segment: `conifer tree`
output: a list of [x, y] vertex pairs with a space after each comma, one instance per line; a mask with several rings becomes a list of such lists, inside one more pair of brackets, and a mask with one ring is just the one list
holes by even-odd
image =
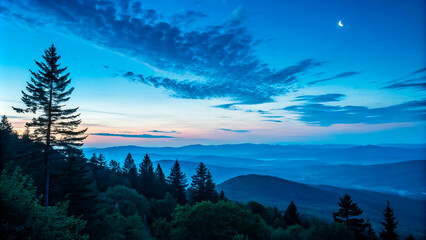
[[191, 199], [193, 203], [202, 202], [200, 201], [206, 200], [206, 190], [205, 192], [206, 185], [206, 181], [207, 169], [203, 162], [200, 162], [196, 169], [196, 174], [192, 176], [191, 188], [190, 189], [191, 195]]
[[101, 152], [98, 157], [98, 165], [101, 167], [106, 167], [106, 160], [104, 156], [103, 156]]
[[140, 183], [139, 187], [139, 191], [149, 199], [155, 196], [154, 195], [155, 176], [152, 162], [148, 155], [147, 153], [139, 166]]
[[123, 173], [132, 175], [136, 175], [137, 173], [136, 166], [131, 154], [129, 152], [124, 162], [123, 167], [122, 169]]
[[89, 160], [89, 163], [93, 165], [94, 166], [98, 166], [99, 164], [98, 158], [94, 152]]
[[366, 226], [367, 225], [365, 233], [365, 239], [368, 240], [378, 240], [377, 234], [376, 233], [372, 227], [370, 222], [367, 220]]
[[222, 201], [228, 201], [228, 199], [225, 195], [224, 191], [222, 190], [221, 189], [219, 196], [219, 200]]
[[2, 119], [0, 123], [0, 130], [3, 131], [8, 132], [6, 133], [12, 134], [13, 132], [13, 128], [11, 124], [6, 116], [7, 115], [3, 115]]
[[27, 83], [26, 92], [22, 91], [23, 96], [21, 99], [27, 108], [12, 108], [19, 113], [30, 112], [34, 113], [41, 112], [37, 118], [33, 118], [31, 122], [27, 123], [28, 126], [34, 129], [32, 136], [36, 141], [41, 142], [45, 144], [44, 155], [44, 186], [43, 205], [47, 206], [49, 202], [50, 171], [49, 166], [51, 148], [62, 150], [72, 147], [77, 147], [82, 145], [82, 141], [88, 136], [83, 135], [87, 129], [80, 130], [76, 130], [81, 122], [78, 118], [79, 114], [76, 113], [78, 108], [65, 109], [65, 103], [69, 100], [74, 88], [67, 88], [71, 81], [69, 77], [70, 73], [65, 73], [67, 67], [62, 68], [58, 62], [60, 58], [53, 44], [45, 52], [43, 56], [44, 62], [35, 61], [40, 70], [36, 71], [30, 71], [32, 77]]
[[344, 223], [354, 234], [355, 239], [362, 239], [365, 230], [367, 226], [364, 219], [360, 218], [355, 218], [363, 213], [363, 212], [356, 203], [354, 203], [351, 197], [346, 193], [343, 198], [339, 198], [339, 204], [338, 202], [339, 208], [338, 212], [333, 213], [333, 217], [335, 222], [340, 223]]
[[287, 226], [292, 226], [298, 224], [302, 223], [301, 222], [299, 218], [299, 214], [297, 210], [297, 208], [293, 201], [291, 201], [284, 214], [284, 219], [286, 222]]
[[186, 203], [186, 197], [185, 190], [187, 186], [187, 180], [185, 175], [181, 170], [178, 160], [177, 159], [171, 169], [171, 172], [167, 178], [167, 182], [169, 186], [170, 193], [177, 199], [178, 204], [183, 205]]
[[160, 181], [164, 181], [165, 183], [165, 176], [160, 165], [161, 164], [157, 164], [156, 171], [155, 169], [155, 174], [156, 178]]
[[205, 190], [206, 194], [206, 200], [209, 200], [213, 202], [217, 202], [219, 200], [219, 196], [215, 188], [216, 188], [216, 186], [213, 180], [213, 178], [209, 170], [207, 168], [206, 181], [206, 186]]
[[388, 200], [387, 205], [387, 206], [384, 211], [384, 222], [382, 222], [382, 224], [384, 227], [383, 231], [380, 234], [380, 239], [383, 240], [398, 240], [398, 235], [395, 231], [398, 223], [395, 218], [393, 210], [390, 208], [390, 204]]
[[109, 169], [113, 171], [114, 172], [120, 172], [121, 170], [120, 166], [118, 162], [112, 159], [110, 162], [109, 167]]
[[159, 163], [157, 166], [155, 172], [155, 185], [156, 191], [155, 197], [158, 199], [164, 198], [165, 195], [167, 191], [167, 185], [165, 176]]
[[152, 162], [148, 154], [146, 154], [143, 160], [139, 166], [139, 174], [142, 175], [149, 175], [153, 176], [154, 175], [154, 171]]
[[413, 236], [411, 235], [409, 235], [406, 240], [415, 240]]
[[4, 115], [0, 123], [0, 170], [2, 170], [7, 162], [10, 160], [10, 151], [6, 151], [11, 147], [16, 145], [16, 143], [14, 143], [12, 135], [13, 131], [13, 127], [12, 126], [8, 120], [8, 118]]
[[191, 189], [191, 199], [193, 203], [195, 203], [203, 201], [208, 201], [217, 202], [218, 200], [218, 195], [215, 189], [215, 185], [213, 181], [212, 176], [210, 172], [207, 168], [204, 163], [201, 162], [196, 169], [196, 174], [192, 176]]

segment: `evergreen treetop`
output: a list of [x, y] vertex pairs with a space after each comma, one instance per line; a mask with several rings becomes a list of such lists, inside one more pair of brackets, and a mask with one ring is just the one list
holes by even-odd
[[398, 240], [398, 235], [395, 231], [398, 223], [394, 215], [393, 209], [391, 209], [389, 201], [388, 201], [386, 207], [384, 211], [384, 222], [383, 220], [382, 224], [384, 227], [383, 231], [380, 234], [380, 239], [385, 240]]
[[137, 173], [135, 162], [131, 154], [129, 152], [125, 159], [122, 170], [123, 172], [131, 175], [136, 175]]
[[297, 208], [293, 201], [291, 201], [284, 214], [284, 219], [286, 222], [287, 226], [292, 226], [298, 224], [302, 223], [301, 222], [299, 218], [299, 214], [297, 210]]
[[340, 208], [339, 208], [338, 212], [334, 212], [333, 215], [334, 221], [338, 223], [343, 223], [353, 232], [356, 239], [362, 239], [365, 230], [367, 226], [363, 218], [356, 218], [363, 213], [362, 209], [355, 203], [353, 201], [350, 195], [346, 194], [341, 198], [339, 198], [338, 204]]
[[156, 176], [158, 180], [165, 181], [165, 176], [160, 165], [161, 164], [157, 164], [157, 166], [155, 172], [155, 176]]
[[6, 115], [3, 115], [2, 119], [0, 123], [0, 130], [10, 133], [10, 134], [13, 133], [13, 128]]
[[139, 166], [139, 174], [143, 176], [150, 177], [154, 175], [154, 171], [152, 162], [148, 154], [146, 154], [143, 160]]
[[169, 185], [170, 194], [171, 192], [177, 200], [180, 205], [184, 205], [186, 202], [186, 197], [185, 190], [188, 185], [187, 180], [185, 175], [181, 170], [178, 160], [177, 159], [171, 169], [171, 171], [168, 177], [167, 178], [167, 182]]
[[62, 148], [82, 146], [82, 142], [87, 136], [84, 135], [87, 129], [76, 130], [82, 121], [78, 119], [80, 115], [76, 113], [79, 108], [65, 108], [65, 103], [69, 100], [74, 88], [67, 88], [71, 81], [69, 77], [70, 73], [65, 73], [67, 67], [61, 68], [58, 62], [61, 56], [57, 54], [56, 47], [52, 44], [45, 52], [43, 56], [44, 62], [35, 61], [40, 70], [36, 71], [29, 70], [32, 76], [26, 87], [27, 92], [22, 91], [23, 96], [21, 99], [26, 107], [22, 108], [12, 108], [19, 113], [36, 113], [40, 111], [41, 113], [37, 118], [33, 118], [31, 122], [27, 123], [28, 126], [34, 128], [33, 136], [36, 141], [45, 143], [49, 146]]

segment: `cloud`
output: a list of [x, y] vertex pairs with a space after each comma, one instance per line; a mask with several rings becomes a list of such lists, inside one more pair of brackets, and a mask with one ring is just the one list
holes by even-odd
[[283, 110], [289, 111], [299, 115], [298, 119], [309, 124], [324, 126], [329, 126], [335, 124], [355, 124], [359, 123], [372, 124], [386, 123], [426, 121], [426, 113], [425, 108], [426, 100], [422, 100], [420, 101], [412, 101], [386, 107], [376, 108], [370, 108], [363, 106], [332, 106], [320, 104], [316, 104], [294, 105], [283, 108]]
[[262, 117], [269, 118], [281, 118], [284, 116], [264, 116]]
[[171, 24], [174, 25], [179, 25], [183, 26], [188, 25], [200, 19], [209, 17], [205, 14], [197, 11], [189, 10], [191, 11], [181, 11], [171, 16]]
[[159, 133], [181, 133], [176, 131], [175, 130], [169, 131], [167, 131], [157, 130], [153, 130], [148, 132]]
[[88, 112], [104, 114], [116, 115], [125, 116], [139, 116], [141, 115], [133, 114], [118, 112], [101, 111], [89, 109], [81, 109], [80, 111], [84, 112]]
[[283, 122], [280, 120], [270, 119], [268, 120], [264, 120], [262, 121], [273, 122], [279, 123]]
[[[129, 72], [123, 76], [157, 88], [165, 88], [171, 97], [182, 98], [199, 99], [222, 98], [242, 104], [257, 104], [275, 101], [275, 97], [284, 95], [295, 88], [295, 83], [310, 70], [323, 64], [313, 59], [307, 59], [288, 67], [276, 69], [261, 60], [256, 54], [254, 46], [259, 42], [251, 36], [240, 20], [244, 18], [244, 12], [242, 8], [238, 8], [232, 13], [232, 17], [218, 25], [193, 27], [175, 23], [180, 18], [187, 20], [202, 17], [200, 13], [190, 11], [170, 19], [159, 14], [153, 9], [143, 9], [140, 2], [123, 0], [118, 2], [109, 0], [97, 1], [61, 0], [32, 1], [28, 0], [17, 1], [7, 0], [0, 3], [5, 8], [0, 13], [0, 17], [6, 20], [40, 28], [49, 28], [63, 33], [72, 34], [89, 41], [97, 45], [138, 59], [160, 70], [158, 74], [163, 76], [152, 76], [148, 77]], [[167, 73], [172, 73], [180, 76], [175, 79], [167, 78]]]
[[[238, 104], [258, 104], [270, 102], [275, 102], [274, 97], [283, 95], [290, 91], [293, 84], [297, 82], [298, 76], [302, 75], [311, 68], [322, 64], [311, 59], [307, 59], [293, 66], [287, 68], [275, 73], [268, 73], [265, 75], [258, 73], [250, 73], [249, 77], [245, 71], [252, 71], [249, 69], [241, 69], [233, 73], [227, 73], [231, 77], [228, 79], [218, 80], [221, 78], [211, 79], [201, 82], [190, 80], [179, 80], [161, 77], [148, 76], [146, 77], [140, 74], [136, 74], [132, 72], [127, 72], [122, 76], [131, 80], [136, 81], [158, 88], [163, 88], [169, 91], [169, 95], [177, 98], [198, 99], [225, 98], [238, 102], [231, 104], [227, 104], [216, 106], [233, 110], [232, 106]], [[254, 74], [258, 77], [253, 78]], [[237, 69], [231, 70], [236, 71]]]
[[240, 110], [240, 109], [236, 107], [234, 103], [229, 103], [231, 104], [225, 104], [217, 105], [213, 106], [213, 107], [225, 109], [232, 110]]
[[315, 80], [307, 83], [311, 85], [313, 84], [317, 84], [316, 83], [328, 81], [338, 79], [350, 77], [359, 74], [359, 72], [351, 71], [347, 72], [344, 72], [331, 77], [319, 80]]
[[395, 89], [400, 90], [407, 89], [411, 89], [423, 91], [426, 90], [426, 68], [422, 68], [411, 73], [404, 77], [393, 80], [386, 83], [386, 86], [382, 87], [382, 89]]
[[141, 134], [137, 135], [131, 134], [121, 134], [103, 133], [92, 133], [89, 135], [104, 136], [120, 137], [131, 138], [176, 138], [172, 136], [170, 136], [155, 135], [145, 134]]
[[251, 131], [247, 130], [235, 130], [223, 128], [219, 129], [218, 130], [230, 132], [239, 133], [247, 133]]
[[259, 110], [258, 109], [257, 113], [264, 114], [270, 114], [270, 112], [269, 111]]
[[343, 94], [334, 93], [330, 93], [332, 94], [314, 95], [305, 95], [299, 96], [294, 100], [292, 101], [303, 101], [319, 103], [320, 102], [327, 102], [340, 101], [347, 96]]

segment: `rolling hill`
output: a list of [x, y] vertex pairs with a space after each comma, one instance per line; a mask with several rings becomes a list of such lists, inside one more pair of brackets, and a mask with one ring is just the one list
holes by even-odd
[[324, 186], [311, 186], [275, 177], [263, 175], [245, 175], [230, 179], [218, 185], [217, 188], [224, 191], [227, 197], [232, 200], [245, 202], [250, 201], [257, 201], [266, 205], [276, 206], [282, 209], [286, 208], [290, 201], [294, 201], [297, 206], [302, 213], [327, 220], [331, 220], [332, 212], [338, 209], [337, 203], [339, 197], [348, 192], [364, 211], [364, 217], [370, 219], [373, 225], [377, 229], [381, 229], [382, 212], [388, 200], [389, 200], [399, 222], [399, 230], [402, 234], [413, 233], [423, 238], [425, 234], [426, 219], [425, 214], [426, 208], [425, 201], [411, 199], [393, 195], [361, 190], [347, 189]]

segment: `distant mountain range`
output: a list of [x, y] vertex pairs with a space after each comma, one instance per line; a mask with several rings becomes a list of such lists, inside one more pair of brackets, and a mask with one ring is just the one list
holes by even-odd
[[370, 145], [364, 146], [342, 145], [278, 145], [256, 144], [235, 144], [233, 145], [192, 145], [174, 148], [170, 147], [148, 147], [126, 146], [103, 148], [98, 149], [94, 148], [84, 149], [85, 153], [89, 155], [94, 152], [101, 152], [109, 159], [113, 158], [118, 161], [123, 161], [128, 152], [133, 154], [136, 158], [144, 154], [157, 154], [165, 156], [198, 156], [203, 155], [232, 157], [262, 160], [310, 160], [321, 161], [336, 164], [340, 163], [361, 164], [372, 164], [396, 162], [411, 160], [425, 160], [426, 150], [422, 145], [412, 145], [412, 147], [406, 147], [410, 145], [402, 145], [402, 147], [390, 147]]
[[387, 201], [390, 201], [392, 207], [395, 211], [395, 215], [399, 221], [398, 230], [401, 234], [414, 233], [421, 239], [424, 239], [426, 228], [426, 202], [424, 201], [405, 198], [394, 195], [384, 194], [371, 191], [339, 188], [328, 186], [321, 186], [307, 185], [275, 177], [262, 175], [245, 175], [232, 178], [218, 185], [217, 188], [224, 191], [227, 197], [232, 200], [245, 202], [252, 201], [256, 201], [266, 205], [275, 206], [281, 209], [285, 209], [292, 200], [293, 200], [301, 213], [332, 221], [332, 212], [338, 209], [337, 203], [340, 197], [347, 193], [351, 195], [356, 203], [364, 210], [364, 218], [370, 219], [375, 229], [382, 229], [380, 222], [382, 221], [383, 213]]
[[341, 187], [365, 189], [388, 193], [397, 194], [419, 199], [426, 199], [426, 161], [424, 145], [403, 145], [399, 148], [394, 146], [377, 146], [369, 145], [365, 146], [343, 145], [277, 145], [255, 144], [238, 144], [234, 145], [219, 145], [215, 146], [193, 145], [175, 148], [169, 147], [154, 148], [150, 147], [125, 146], [117, 147], [83, 149], [88, 158], [94, 153], [102, 153], [108, 160], [114, 159], [122, 163], [128, 152], [132, 154], [137, 164], [141, 162], [147, 152], [153, 161], [160, 161], [164, 172], [168, 174], [172, 160], [178, 159], [188, 177], [193, 174], [197, 163], [203, 162], [209, 166], [216, 182], [220, 183], [232, 177], [247, 174], [267, 174], [309, 184], [323, 184]]

